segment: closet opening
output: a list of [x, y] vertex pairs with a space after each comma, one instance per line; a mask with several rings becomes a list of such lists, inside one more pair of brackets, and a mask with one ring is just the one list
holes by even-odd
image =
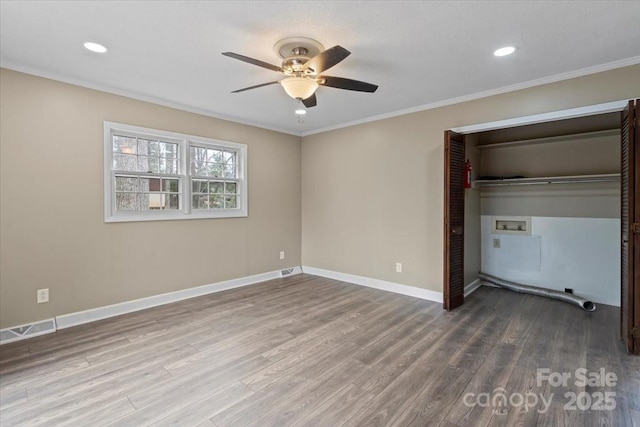
[[[595, 106], [590, 113], [574, 114], [576, 109], [557, 113], [555, 119], [542, 120], [537, 116], [516, 120], [469, 126], [445, 132], [444, 308], [450, 310], [464, 303], [464, 296], [480, 285], [479, 271], [506, 280], [563, 292], [568, 291], [594, 302], [621, 307], [622, 334], [630, 351], [637, 351], [640, 344], [633, 334], [640, 323], [638, 261], [633, 262], [634, 252], [629, 252], [629, 240], [633, 246], [634, 234], [624, 236], [638, 220], [640, 197], [634, 198], [640, 188], [635, 170], [640, 170], [636, 153], [638, 136], [631, 124], [637, 119], [633, 101], [625, 123], [621, 111], [630, 109], [626, 101]], [[470, 164], [472, 169], [468, 180], [465, 166]]]

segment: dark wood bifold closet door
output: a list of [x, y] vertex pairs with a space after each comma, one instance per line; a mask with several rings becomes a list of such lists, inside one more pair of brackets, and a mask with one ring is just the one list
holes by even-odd
[[621, 334], [629, 352], [639, 354], [640, 350], [640, 209], [640, 155], [638, 111], [640, 107], [640, 100], [632, 100], [622, 113], [621, 132], [621, 263]]
[[465, 154], [464, 136], [451, 131], [445, 131], [444, 139], [445, 153], [444, 218], [444, 307], [448, 311], [464, 304], [464, 188]]

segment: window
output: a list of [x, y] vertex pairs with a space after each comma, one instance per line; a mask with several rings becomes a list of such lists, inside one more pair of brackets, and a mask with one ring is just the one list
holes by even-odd
[[238, 196], [237, 161], [237, 152], [213, 147], [190, 145], [190, 162], [192, 193], [192, 209], [235, 209], [238, 204], [237, 200]]
[[246, 173], [247, 151], [246, 145], [114, 123], [104, 122], [105, 174], [105, 222], [111, 222], [247, 216], [247, 186]]
[[179, 210], [181, 206], [179, 143], [123, 134], [113, 133], [111, 137], [113, 153], [113, 168], [115, 183], [115, 212], [162, 210]]

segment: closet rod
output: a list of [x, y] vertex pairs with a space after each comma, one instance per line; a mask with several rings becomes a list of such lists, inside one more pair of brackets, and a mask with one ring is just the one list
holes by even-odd
[[596, 175], [564, 176], [552, 177], [519, 178], [509, 179], [481, 180], [476, 180], [475, 185], [480, 187], [489, 186], [527, 185], [552, 184], [582, 183], [605, 182], [618, 182], [620, 179], [620, 174], [598, 174]]

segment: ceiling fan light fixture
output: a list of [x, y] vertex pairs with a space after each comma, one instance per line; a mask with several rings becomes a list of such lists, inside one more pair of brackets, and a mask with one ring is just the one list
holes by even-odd
[[313, 95], [319, 86], [317, 82], [311, 79], [304, 77], [288, 77], [280, 82], [286, 93], [291, 97], [295, 99], [306, 99]]

